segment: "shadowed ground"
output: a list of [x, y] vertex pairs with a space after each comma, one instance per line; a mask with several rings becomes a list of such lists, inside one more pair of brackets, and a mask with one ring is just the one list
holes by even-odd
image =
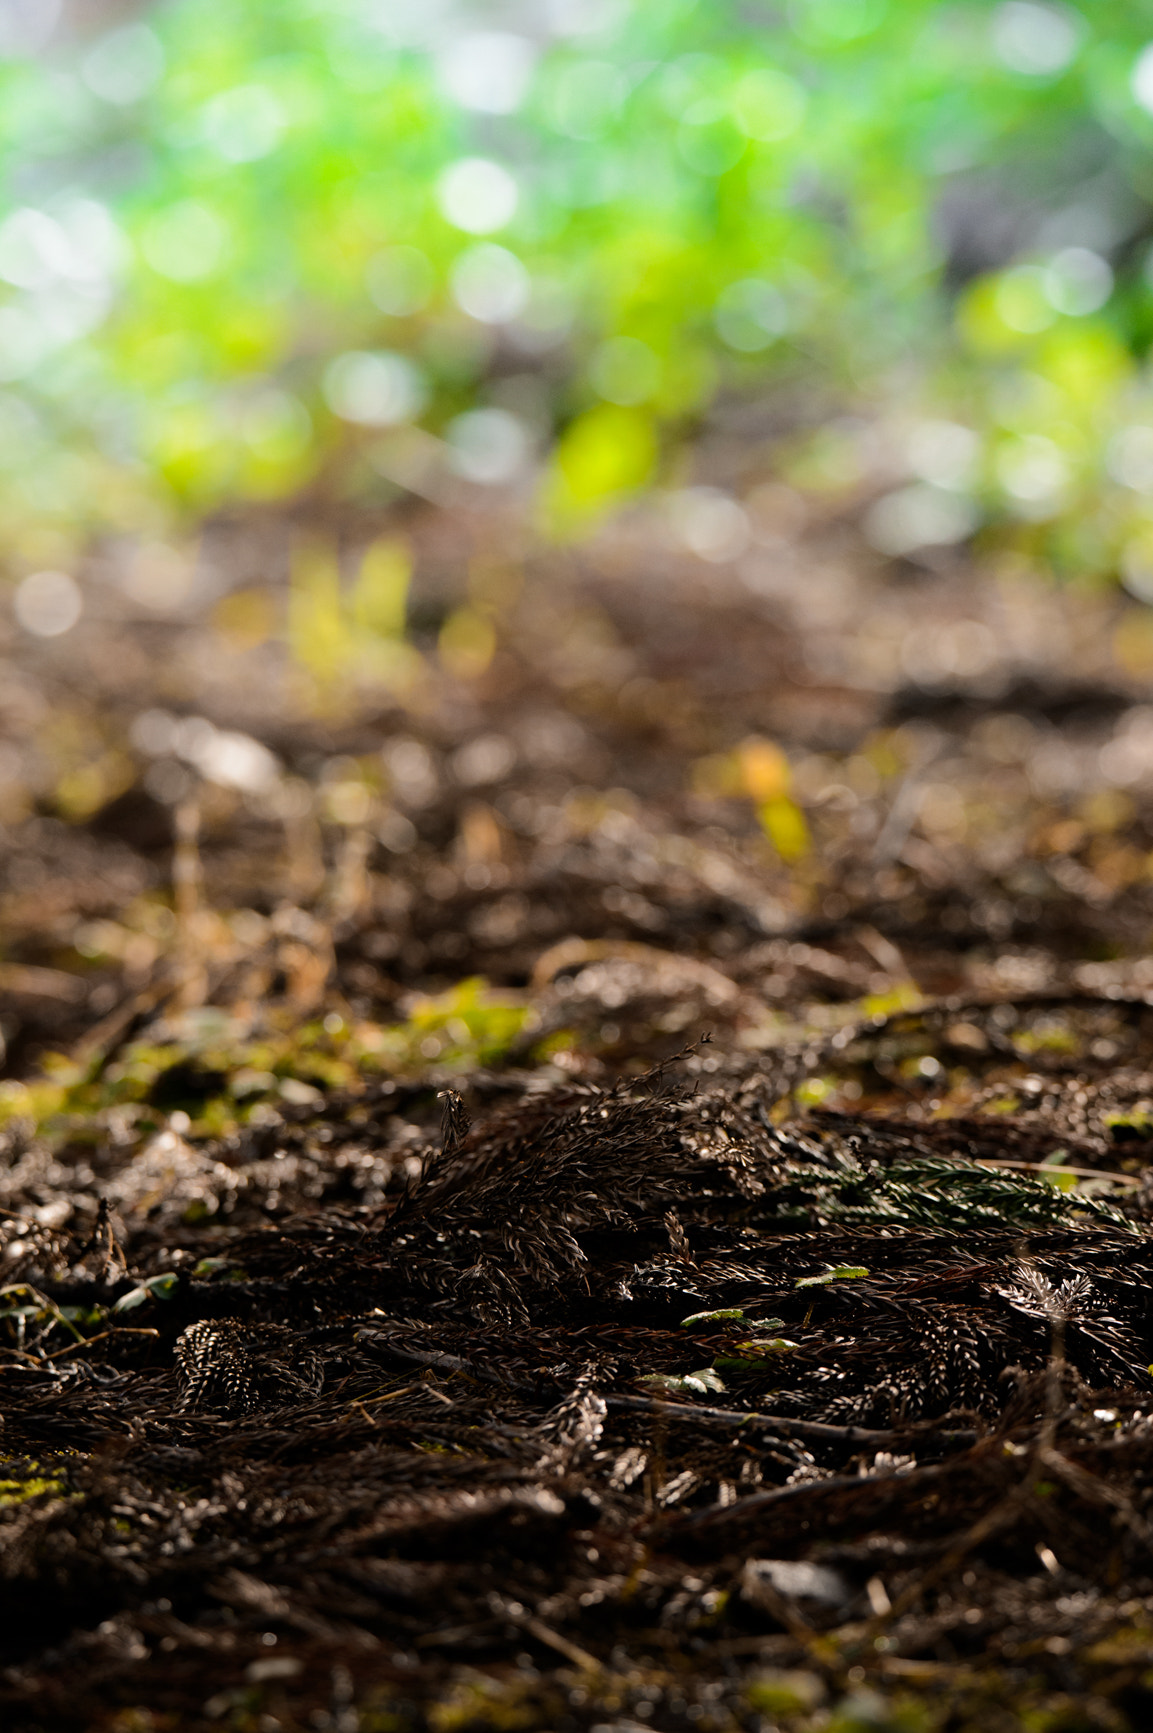
[[3, 698], [7, 844], [0, 872], [3, 1105], [3, 1718], [13, 1728], [738, 1728], [1139, 1727], [1147, 1717], [1153, 1630], [1149, 1136], [1153, 1135], [1151, 740], [1137, 616], [1112, 598], [1035, 589], [1018, 571], [873, 570], [836, 521], [764, 539], [737, 572], [670, 554], [641, 515], [579, 554], [534, 549], [514, 523], [432, 513], [409, 524], [418, 557], [408, 636], [390, 670], [311, 659], [224, 602], [254, 595], [278, 618], [287, 530], [243, 523], [214, 529], [215, 590], [172, 618], [134, 608], [108, 566], [104, 610], [35, 650], [10, 632]]

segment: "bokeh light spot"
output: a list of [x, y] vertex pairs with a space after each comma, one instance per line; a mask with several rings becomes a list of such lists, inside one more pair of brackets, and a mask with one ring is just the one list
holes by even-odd
[[193, 549], [177, 547], [166, 542], [146, 540], [138, 544], [131, 553], [120, 576], [120, 585], [125, 595], [144, 608], [161, 615], [178, 613], [194, 594], [197, 576], [197, 560]]
[[1113, 272], [1107, 261], [1097, 253], [1084, 247], [1069, 247], [1056, 254], [1044, 272], [1044, 291], [1051, 305], [1059, 312], [1073, 316], [1083, 316], [1096, 311], [1109, 300], [1114, 284]]
[[511, 220], [517, 209], [519, 194], [517, 183], [511, 173], [501, 165], [486, 158], [472, 157], [459, 160], [447, 169], [438, 182], [438, 200], [442, 213], [453, 226], [468, 233], [485, 234], [502, 228]]
[[224, 159], [237, 164], [257, 160], [269, 154], [279, 142], [285, 125], [285, 117], [281, 106], [271, 91], [261, 84], [251, 83], [220, 93], [206, 104], [201, 117], [203, 135], [211, 147]]
[[454, 299], [464, 312], [484, 323], [501, 324], [516, 318], [528, 305], [531, 292], [531, 281], [527, 270], [518, 258], [508, 250], [493, 243], [483, 243], [469, 249], [458, 257], [451, 270], [450, 283]]
[[85, 55], [82, 64], [82, 76], [89, 89], [103, 100], [118, 106], [128, 106], [140, 100], [160, 82], [165, 70], [165, 55], [155, 32], [144, 23], [134, 23], [113, 30], [96, 42]]
[[428, 396], [423, 377], [413, 363], [403, 356], [384, 351], [358, 351], [338, 356], [326, 369], [323, 382], [326, 401], [337, 416], [349, 422], [374, 426], [392, 425], [413, 419], [423, 408]]
[[[1030, 434], [1006, 443], [997, 454], [996, 467], [998, 478], [1007, 493], [1027, 508], [1035, 508], [1036, 515], [1044, 515], [1046, 511], [1054, 509], [1070, 478], [1069, 465], [1063, 453], [1053, 441], [1042, 435]], [[1024, 515], [1035, 515], [1028, 510]]]
[[438, 57], [438, 75], [447, 93], [464, 108], [492, 114], [511, 114], [519, 108], [527, 89], [537, 58], [536, 45], [527, 37], [504, 31], [467, 31], [453, 37], [444, 47]]
[[907, 460], [912, 471], [918, 478], [937, 487], [949, 490], [964, 491], [974, 479], [981, 446], [980, 438], [973, 430], [957, 423], [931, 419], [918, 424], [911, 432], [907, 441]]
[[1131, 77], [1131, 87], [1133, 95], [1138, 104], [1148, 112], [1153, 114], [1153, 42], [1142, 50], [1135, 63]]
[[455, 473], [466, 479], [482, 485], [503, 485], [513, 480], [526, 468], [530, 448], [528, 434], [522, 422], [510, 412], [497, 408], [485, 408], [467, 412], [451, 421], [445, 431], [449, 452], [448, 463]]
[[1079, 48], [1083, 30], [1082, 21], [1063, 9], [1035, 3], [1031, 0], [1007, 0], [995, 12], [992, 25], [993, 48], [997, 58], [1010, 70], [1029, 77], [1052, 77], [1064, 70], [1073, 60]]
[[748, 517], [740, 503], [718, 488], [700, 486], [680, 490], [669, 497], [667, 507], [670, 525], [677, 540], [698, 557], [711, 563], [723, 563], [738, 557], [748, 545], [751, 533]]
[[965, 539], [976, 528], [980, 514], [973, 502], [963, 496], [939, 489], [926, 483], [915, 483], [884, 496], [873, 504], [866, 515], [864, 526], [867, 540], [878, 551], [891, 557], [905, 556], [922, 548], [953, 545]]
[[1153, 606], [1153, 528], [1146, 528], [1129, 538], [1122, 549], [1119, 562], [1120, 573], [1125, 589], [1138, 600], [1149, 606]]
[[1153, 492], [1153, 425], [1136, 424], [1121, 429], [1111, 440], [1106, 453], [1106, 466], [1111, 477], [1122, 485], [1140, 493]]
[[14, 609], [17, 620], [24, 629], [33, 635], [46, 638], [60, 636], [74, 627], [80, 619], [83, 606], [81, 592], [74, 579], [65, 572], [47, 570], [31, 574], [20, 583], [14, 598]]
[[66, 234], [59, 223], [42, 211], [29, 207], [21, 207], [11, 213], [0, 226], [0, 277], [14, 286], [26, 289], [37, 289], [70, 271], [71, 255]]
[[271, 751], [253, 737], [237, 731], [216, 730], [211, 723], [200, 739], [196, 750], [187, 754], [203, 776], [221, 786], [232, 787], [249, 794], [265, 794], [275, 787], [280, 775], [279, 763]]

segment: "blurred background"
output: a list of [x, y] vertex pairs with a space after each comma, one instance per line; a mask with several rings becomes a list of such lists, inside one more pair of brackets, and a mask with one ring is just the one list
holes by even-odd
[[[728, 553], [748, 531], [747, 484], [766, 471], [803, 490], [864, 503], [868, 541], [890, 556], [956, 545], [982, 532], [1065, 575], [1120, 578], [1138, 598], [1153, 597], [1153, 398], [1143, 364], [1153, 313], [1153, 7], [1135, 0], [1068, 5], [978, 0], [654, 0], [285, 0], [273, 9], [238, 0], [146, 5], [87, 0], [2, 0], [0, 415], [4, 544], [11, 567], [65, 559], [97, 536], [157, 536], [225, 505], [318, 496], [384, 502], [404, 491], [435, 498], [444, 478], [521, 491], [547, 530], [569, 535], [644, 485], [666, 490], [676, 531], [697, 552]], [[723, 404], [743, 448], [721, 496], [684, 495], [701, 421]]]
[[[920, 992], [1132, 978], [1153, 921], [1153, 376], [1153, 3], [1017, 0], [418, 0], [0, 1], [0, 902], [5, 1031], [15, 1072], [92, 1021], [175, 989], [184, 1011], [259, 998], [236, 974], [245, 958], [274, 956], [259, 991], [352, 1027], [403, 1027], [405, 1063], [481, 1052], [476, 996], [435, 1014], [410, 996], [495, 981], [575, 1065], [680, 1040], [680, 1012], [604, 1013], [652, 990], [652, 951], [711, 959], [656, 995], [729, 1008], [746, 1047], [771, 1043], [792, 1003], [912, 1002]], [[531, 997], [591, 968], [585, 1031]], [[573, 938], [639, 952], [555, 957], [548, 947]], [[456, 1023], [458, 1042], [413, 1030], [412, 1015]]]

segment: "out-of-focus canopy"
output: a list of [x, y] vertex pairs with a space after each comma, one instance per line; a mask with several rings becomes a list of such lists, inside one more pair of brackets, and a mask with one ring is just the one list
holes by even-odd
[[367, 497], [449, 472], [481, 487], [535, 483], [547, 522], [567, 531], [666, 472], [699, 414], [720, 398], [772, 392], [790, 407], [768, 461], [805, 489], [865, 491], [868, 535], [887, 554], [961, 541], [986, 520], [1072, 569], [1121, 573], [1136, 594], [1153, 596], [1153, 398], [1143, 366], [1153, 303], [1146, 267], [1153, 171], [1153, 7], [1105, 0], [1085, 9], [1028, 0], [794, 0], [788, 5], [610, 0], [421, 0], [185, 0], [131, 11], [0, 0], [0, 527], [17, 560], [40, 561], [98, 530], [133, 530], [230, 501], [287, 497], [311, 482]]

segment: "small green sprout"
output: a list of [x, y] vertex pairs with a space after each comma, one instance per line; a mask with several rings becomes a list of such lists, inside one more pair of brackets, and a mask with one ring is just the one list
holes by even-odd
[[680, 1328], [689, 1328], [703, 1324], [743, 1321], [745, 1317], [744, 1309], [739, 1307], [694, 1313], [681, 1320]]
[[835, 1281], [865, 1278], [871, 1273], [865, 1266], [838, 1266], [828, 1270], [823, 1274], [797, 1279], [795, 1285], [798, 1290], [820, 1285], [826, 1285]]
[[137, 1308], [151, 1298], [166, 1300], [170, 1298], [179, 1277], [174, 1273], [165, 1273], [150, 1278], [121, 1297], [114, 1305], [113, 1312], [123, 1313]]
[[718, 1355], [714, 1361], [716, 1371], [737, 1374], [760, 1370], [764, 1362], [793, 1351], [799, 1344], [787, 1338], [774, 1338], [742, 1341], [734, 1345], [738, 1352], [732, 1355]]
[[702, 1394], [724, 1392], [725, 1386], [712, 1366], [681, 1376], [666, 1374], [653, 1374], [643, 1376], [636, 1381], [655, 1391], [673, 1394]]

